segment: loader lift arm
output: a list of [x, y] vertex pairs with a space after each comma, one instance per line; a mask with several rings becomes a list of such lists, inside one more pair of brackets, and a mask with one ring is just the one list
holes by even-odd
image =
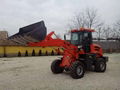
[[[67, 50], [72, 49], [77, 50], [77, 46], [75, 46], [66, 41], [59, 38], [57, 36], [54, 32], [52, 32], [48, 34], [45, 39], [40, 42], [32, 42], [28, 43], [28, 46], [39, 46], [43, 47], [52, 46], [57, 46], [63, 48]], [[55, 35], [56, 37], [56, 39], [53, 39], [52, 36]]]

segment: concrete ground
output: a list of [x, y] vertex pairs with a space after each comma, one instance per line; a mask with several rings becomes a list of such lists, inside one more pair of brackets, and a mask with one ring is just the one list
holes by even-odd
[[65, 73], [65, 72], [61, 74], [56, 75], [51, 72], [50, 67], [52, 61], [61, 56], [50, 56], [32, 57], [28, 57], [4, 58], [0, 58], [0, 90], [120, 90], [120, 54], [105, 54], [110, 58], [108, 63], [107, 65], [107, 69], [105, 73], [99, 73], [87, 71], [84, 77], [80, 79], [72, 79], [69, 74]]

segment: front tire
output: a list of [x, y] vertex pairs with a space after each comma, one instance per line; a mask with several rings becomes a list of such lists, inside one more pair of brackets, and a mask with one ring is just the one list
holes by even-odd
[[101, 61], [97, 61], [95, 64], [95, 71], [98, 72], [105, 72], [106, 70], [106, 62], [102, 60]]
[[70, 72], [72, 72], [70, 74], [72, 78], [77, 79], [82, 78], [83, 77], [85, 72], [84, 65], [84, 64], [79, 61], [75, 61], [75, 63], [74, 61], [70, 68]]
[[51, 65], [51, 70], [54, 74], [58, 74], [63, 72], [64, 68], [60, 67], [61, 60], [54, 60]]

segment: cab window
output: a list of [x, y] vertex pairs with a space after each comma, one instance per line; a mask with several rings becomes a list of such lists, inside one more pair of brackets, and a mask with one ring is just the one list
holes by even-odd
[[71, 44], [77, 45], [78, 44], [79, 36], [78, 38], [78, 33], [72, 33], [71, 38]]
[[78, 40], [78, 34], [77, 33], [73, 33], [72, 36], [72, 40]]

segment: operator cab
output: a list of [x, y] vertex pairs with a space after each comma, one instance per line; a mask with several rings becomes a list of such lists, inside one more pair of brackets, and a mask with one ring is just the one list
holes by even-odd
[[75, 45], [79, 47], [79, 48], [83, 48], [83, 50], [87, 53], [91, 52], [90, 51], [90, 46], [92, 43], [92, 32], [94, 32], [94, 30], [81, 28], [80, 30], [72, 30], [71, 33], [71, 38], [70, 43]]

